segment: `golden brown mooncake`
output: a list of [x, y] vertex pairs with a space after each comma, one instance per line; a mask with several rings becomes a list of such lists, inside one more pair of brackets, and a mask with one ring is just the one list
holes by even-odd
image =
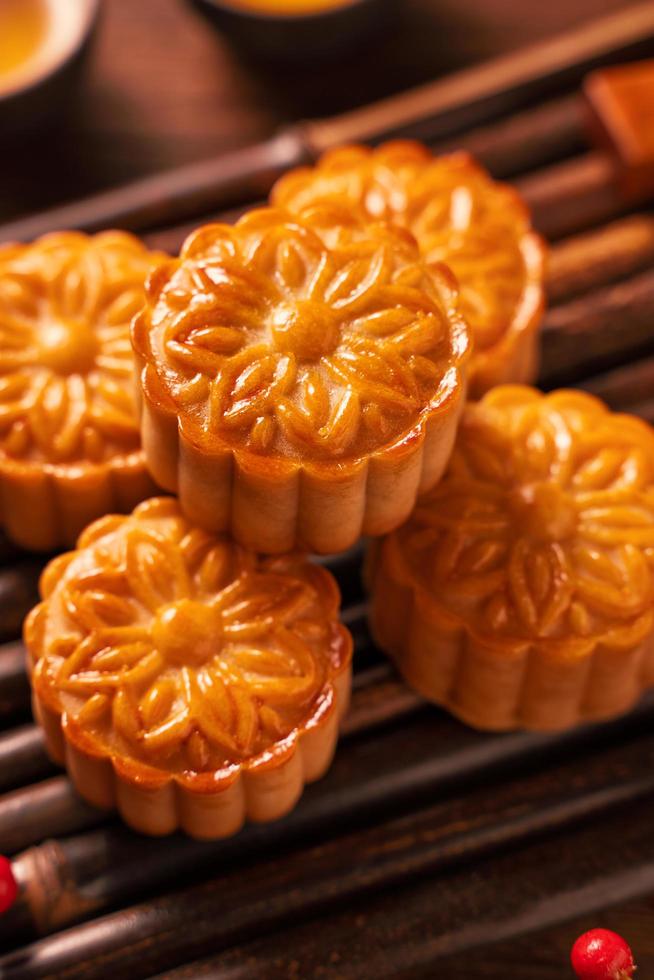
[[271, 203], [296, 211], [318, 201], [341, 201], [362, 209], [372, 219], [390, 219], [411, 230], [429, 261], [445, 262], [457, 276], [461, 293], [461, 311], [471, 328], [473, 352], [469, 368], [469, 395], [477, 399], [495, 384], [534, 381], [538, 363], [538, 328], [544, 304], [543, 284], [545, 249], [543, 241], [532, 230], [528, 210], [516, 190], [494, 181], [470, 155], [461, 152], [435, 158], [423, 144], [411, 141], [394, 141], [372, 149], [362, 146], [345, 146], [326, 153], [315, 166], [294, 169], [277, 182], [271, 194]]
[[133, 236], [117, 231], [91, 236], [65, 231], [45, 236], [32, 244], [0, 246], [0, 517], [9, 536], [23, 547], [44, 551], [71, 545], [85, 524], [109, 511], [128, 510], [155, 490], [143, 461], [134, 395], [134, 370], [129, 334], [130, 320], [142, 304], [145, 277], [162, 256], [150, 252]]
[[640, 419], [611, 413], [599, 400], [578, 391], [560, 391], [545, 395], [524, 386], [502, 386], [465, 410], [450, 467], [441, 483], [421, 501], [408, 523], [385, 539], [370, 559], [373, 633], [411, 686], [476, 727], [489, 729], [530, 728], [554, 731], [579, 722], [606, 718], [627, 710], [654, 680], [654, 431]]
[[236, 832], [245, 820], [270, 821], [294, 807], [305, 783], [319, 778], [329, 766], [336, 745], [338, 722], [348, 705], [352, 638], [338, 620], [339, 592], [331, 574], [298, 554], [263, 558], [187, 522], [173, 498], [153, 498], [139, 505], [130, 516], [108, 516], [92, 524], [80, 537], [77, 550], [55, 558], [44, 571], [41, 586], [43, 600], [27, 618], [24, 637], [30, 655], [35, 712], [44, 729], [48, 750], [55, 760], [65, 764], [81, 796], [99, 807], [117, 807], [125, 821], [137, 830], [156, 836], [180, 828], [195, 837], [220, 837]]
[[469, 334], [458, 312], [456, 288], [447, 268], [426, 266], [410, 233], [383, 223], [369, 224], [331, 205], [312, 208], [298, 216], [273, 208], [250, 212], [234, 226], [212, 225], [199, 229], [185, 242], [179, 259], [161, 265], [149, 279], [147, 305], [133, 323], [132, 340], [139, 364], [142, 393], [142, 438], [148, 464], [159, 485], [178, 494], [183, 511], [207, 530], [229, 531], [238, 542], [260, 552], [281, 553], [299, 546], [318, 553], [342, 551], [364, 534], [384, 534], [407, 518], [418, 494], [436, 483], [447, 463], [464, 397]]

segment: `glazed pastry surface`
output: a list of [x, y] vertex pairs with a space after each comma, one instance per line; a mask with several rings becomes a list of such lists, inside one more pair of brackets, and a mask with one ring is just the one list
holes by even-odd
[[298, 549], [329, 554], [350, 547], [363, 534], [383, 534], [407, 518], [418, 493], [434, 485], [448, 460], [465, 394], [469, 346], [467, 326], [459, 314], [454, 279], [445, 266], [426, 266], [410, 233], [385, 223], [370, 224], [349, 211], [331, 204], [315, 206], [298, 215], [275, 208], [250, 212], [234, 226], [212, 225], [199, 229], [186, 241], [179, 258], [161, 265], [149, 279], [147, 307], [133, 320], [132, 335], [142, 393], [142, 438], [148, 465], [159, 486], [178, 494], [183, 511], [207, 530], [229, 532], [241, 545], [269, 554]]
[[137, 350], [146, 349], [151, 369], [180, 414], [182, 423], [207, 445], [221, 444], [282, 458], [328, 460], [357, 458], [400, 437], [424, 410], [447, 399], [459, 382], [457, 369], [466, 345], [465, 329], [457, 314], [455, 291], [446, 274], [426, 269], [411, 238], [384, 225], [365, 226], [342, 209], [317, 207], [298, 218], [277, 209], [249, 213], [234, 226], [219, 225], [202, 228], [185, 243], [179, 262], [169, 264], [151, 279], [148, 291], [147, 329], [135, 328]]
[[80, 728], [101, 752], [134, 760], [175, 774], [210, 773], [273, 752], [333, 699], [332, 678], [347, 666], [347, 644], [337, 620], [339, 596], [330, 574], [297, 555], [264, 559], [189, 525], [171, 498], [155, 498], [139, 506], [131, 517], [108, 517], [93, 524], [81, 537], [78, 550], [53, 561], [45, 575], [39, 624], [27, 636], [38, 635], [34, 683], [37, 694], [66, 714], [66, 723]]
[[29, 245], [0, 245], [0, 512], [8, 536], [25, 548], [48, 551], [72, 545], [85, 524], [107, 512], [128, 510], [155, 490], [142, 455], [135, 391], [134, 361], [130, 343], [130, 320], [144, 303], [144, 280], [163, 255], [149, 252], [135, 237], [119, 231], [90, 236], [71, 232], [50, 234]]
[[134, 237], [115, 231], [93, 237], [71, 232], [50, 235], [31, 245], [0, 246], [0, 452], [10, 459], [46, 463], [101, 462], [118, 453], [128, 453], [139, 447], [138, 422], [134, 405], [132, 356], [129, 338], [129, 322], [142, 305], [144, 281], [153, 264], [153, 257]]
[[296, 169], [278, 180], [270, 196], [273, 204], [296, 210], [321, 201], [347, 201], [374, 219], [387, 218], [407, 228], [415, 235], [428, 262], [445, 262], [457, 276], [461, 292], [461, 310], [472, 331], [475, 349], [470, 370], [472, 393], [478, 397], [493, 384], [508, 381], [533, 381], [537, 362], [535, 335], [543, 305], [544, 243], [532, 232], [529, 214], [518, 194], [508, 186], [492, 181], [486, 171], [464, 152], [435, 158], [427, 148], [417, 142], [399, 141], [384, 144], [374, 150], [361, 146], [342, 147], [324, 154], [316, 166]]
[[582, 719], [607, 717], [625, 710], [654, 679], [654, 433], [648, 425], [635, 417], [613, 414], [598, 400], [581, 392], [561, 391], [546, 395], [524, 386], [499, 387], [464, 412], [453, 456], [443, 481], [421, 500], [408, 522], [384, 541], [371, 561], [373, 589], [372, 626], [379, 643], [393, 656], [409, 682], [474, 725], [491, 728], [530, 727], [555, 730]]
[[610, 414], [595, 400], [578, 392], [562, 392], [549, 396], [508, 387], [488, 396], [479, 406], [471, 405], [465, 414], [447, 477], [418, 507], [409, 525], [399, 533], [400, 544], [420, 579], [452, 613], [465, 618], [468, 629], [502, 644], [528, 639], [547, 646], [583, 650], [607, 634], [641, 629], [649, 624], [654, 593], [654, 436], [647, 425], [634, 418]]

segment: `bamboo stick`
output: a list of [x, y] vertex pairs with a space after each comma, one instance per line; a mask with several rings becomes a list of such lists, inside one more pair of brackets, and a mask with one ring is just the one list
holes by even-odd
[[530, 207], [534, 225], [539, 232], [552, 241], [612, 219], [625, 212], [626, 206], [617, 188], [614, 166], [609, 157], [597, 152], [591, 152], [565, 161], [529, 175], [516, 181], [516, 186]]
[[434, 153], [447, 153], [462, 149], [472, 154], [498, 179], [512, 178], [582, 152], [586, 147], [583, 103], [581, 97], [575, 93], [539, 105], [507, 117], [448, 140], [432, 144]]
[[[401, 787], [394, 772], [385, 788], [361, 759], [363, 784], [353, 783], [351, 769], [339, 803], [332, 795], [333, 812], [323, 804], [319, 815], [329, 839], [280, 856], [280, 849], [305, 838], [307, 826], [316, 834], [319, 807], [315, 806], [310, 822], [299, 809], [284, 822], [267, 828], [251, 828], [233, 841], [203, 845], [181, 840], [140, 842], [123, 836], [110, 868], [95, 867], [104, 832], [98, 831], [92, 848], [87, 838], [59, 844], [56, 854], [49, 843], [18, 858], [17, 867], [27, 883], [35, 924], [42, 933], [63, 927], [74, 918], [97, 912], [111, 902], [124, 900], [130, 885], [129, 866], [137, 878], [136, 889], [146, 885], [139, 868], [148, 867], [150, 888], [176, 881], [199, 866], [211, 868], [212, 880], [110, 915], [31, 947], [35, 956], [16, 954], [0, 959], [0, 968], [7, 980], [34, 980], [38, 977], [92, 978], [112, 974], [144, 978], [154, 970], [252, 938], [279, 925], [304, 919], [315, 910], [336, 909], [356, 896], [392, 891], [415, 875], [437, 877], [452, 863], [470, 862], [509, 844], [514, 848], [534, 834], [555, 831], [624, 803], [633, 804], [654, 792], [654, 737], [649, 733], [641, 739], [607, 749], [601, 756], [569, 755], [574, 746], [568, 743], [564, 761], [541, 773], [530, 767], [517, 784], [506, 759], [503, 771], [510, 778], [437, 803], [376, 825], [374, 817], [383, 799], [396, 810]], [[358, 811], [374, 824], [364, 830], [347, 831]], [[242, 874], [241, 861], [257, 855], [266, 859]], [[107, 873], [115, 892], [101, 896], [94, 882], [107, 886]], [[18, 916], [0, 927], [18, 929]], [[67, 905], [55, 898], [65, 890]], [[423, 748], [422, 769], [430, 765]], [[47, 888], [42, 885], [45, 854]], [[53, 896], [52, 881], [61, 881]], [[335, 831], [345, 829], [345, 836], [334, 836]], [[116, 857], [122, 868], [116, 877]], [[409, 771], [417, 765], [409, 758]]]
[[[222, 910], [219, 901], [214, 906], [217, 936], [195, 940], [192, 925], [186, 931], [183, 951], [172, 953], [156, 980], [277, 980], [281, 977], [319, 977], [323, 980], [362, 980], [369, 977], [466, 977], [466, 953], [487, 949], [488, 978], [499, 976], [493, 970], [495, 945], [570, 922], [569, 941], [550, 969], [538, 969], [540, 954], [528, 955], [525, 973], [518, 966], [517, 976], [557, 977], [573, 936], [596, 923], [603, 909], [650, 896], [654, 888], [654, 852], [649, 807], [634, 805], [625, 796], [624, 805], [565, 828], [565, 834], [549, 834], [490, 853], [467, 856], [450, 871], [423, 874], [410, 882], [389, 883], [371, 892], [362, 892], [357, 902], [308, 905], [315, 894], [308, 883], [304, 897], [307, 905], [282, 920], [273, 918], [274, 907], [262, 912], [261, 927], [222, 942]], [[98, 967], [81, 957], [81, 963], [65, 975], [70, 980], [92, 980]], [[108, 955], [112, 969], [123, 960], [134, 964], [133, 980], [140, 980], [142, 961], [113, 949]], [[171, 971], [171, 962], [188, 960], [188, 948], [223, 950]], [[149, 962], [157, 961], [159, 938], [142, 946]], [[27, 980], [31, 973], [11, 974], [9, 980]], [[195, 910], [200, 923], [211, 913]], [[100, 920], [106, 929], [115, 925], [115, 920]], [[539, 949], [536, 935], [533, 947], [523, 946], [530, 951]], [[583, 915], [587, 924], [575, 925]], [[320, 914], [319, 923], [308, 916]], [[514, 788], [518, 797], [522, 784]]]
[[528, 48], [516, 51], [446, 77], [438, 81], [349, 112], [338, 117], [305, 124], [308, 140], [315, 152], [355, 140], [378, 140], [383, 137], [409, 136], [429, 142], [448, 137], [548, 98], [557, 92], [578, 86], [587, 72], [605, 62], [614, 63], [618, 58], [645, 57], [651, 52], [654, 32], [654, 10], [649, 4], [641, 4], [619, 14], [606, 16]]
[[12, 789], [17, 786], [29, 784], [56, 771], [55, 765], [48, 759], [45, 749], [43, 736], [40, 728], [32, 724], [25, 724], [0, 735], [0, 794]]
[[0, 569], [0, 640], [12, 639], [21, 633], [23, 618], [38, 600], [38, 581], [42, 568], [42, 560], [29, 558], [24, 558], [11, 567]]
[[14, 720], [27, 712], [29, 707], [30, 693], [25, 666], [25, 652], [21, 643], [15, 642], [0, 645], [0, 720], [6, 723]]
[[75, 792], [71, 784], [65, 776], [55, 776], [41, 782], [7, 793], [0, 797], [0, 854], [13, 854], [42, 839], [45, 830], [49, 836], [57, 837], [98, 825], [107, 820], [107, 814], [86, 804]]
[[646, 414], [654, 396], [654, 357], [647, 357], [627, 365], [611, 370], [606, 373], [582, 382], [581, 387], [602, 399], [614, 410], [632, 412], [642, 416]]
[[630, 278], [597, 290], [548, 311], [544, 319], [541, 336], [541, 384], [550, 387], [575, 382], [599, 372], [618, 362], [641, 355], [654, 345], [652, 326], [654, 322], [654, 267]]
[[[539, 168], [516, 180], [515, 184], [530, 208], [536, 229], [546, 237], [554, 241], [623, 215], [634, 203], [627, 204], [621, 195], [616, 180], [615, 165], [608, 156], [600, 152], [587, 152], [556, 162], [565, 145], [573, 142], [573, 115], [579, 114], [578, 101], [563, 100], [563, 109], [557, 102], [549, 108], [558, 128], [552, 133], [544, 133], [542, 140], [536, 140], [522, 115], [506, 123], [507, 131], [498, 133], [495, 127], [473, 133], [455, 142], [433, 147], [438, 152], [445, 152], [456, 148], [468, 150], [489, 166], [494, 175], [503, 177], [510, 173], [525, 173], [521, 166], [511, 169], [511, 154], [518, 155], [517, 145], [523, 146], [522, 159], [515, 161], [523, 164], [528, 154], [530, 166]], [[234, 221], [244, 212], [245, 206], [228, 212], [207, 214], [192, 221], [149, 233], [145, 239], [151, 247], [172, 253], [177, 252], [184, 240], [199, 224], [215, 220]], [[578, 147], [582, 145], [580, 131], [576, 130]]]
[[[471, 153], [498, 178], [505, 179], [523, 173], [545, 167], [569, 155], [581, 152], [586, 147], [582, 119], [583, 114], [581, 99], [577, 94], [558, 99], [494, 122], [490, 125], [471, 130], [455, 138], [432, 145], [434, 153], [446, 153], [461, 150]], [[177, 225], [148, 232], [144, 237], [150, 247], [173, 254], [178, 252], [184, 240], [199, 224], [217, 220], [233, 224], [248, 208], [242, 206], [224, 211], [211, 213]], [[250, 202], [250, 206], [264, 206], [265, 200]]]
[[56, 228], [92, 230], [115, 226], [141, 230], [211, 212], [264, 195], [279, 173], [341, 143], [402, 135], [432, 142], [449, 138], [513, 112], [580, 84], [586, 71], [620, 57], [633, 59], [653, 50], [654, 13], [647, 2], [543, 42], [372, 105], [332, 119], [319, 120], [286, 129], [263, 143], [150, 177], [0, 227], [0, 240], [30, 240]]
[[289, 168], [310, 161], [309, 150], [298, 127], [285, 130], [265, 142], [235, 150], [216, 158], [188, 164], [176, 169], [147, 176], [127, 185], [103, 191], [95, 195], [0, 225], [0, 241], [29, 241], [53, 230], [62, 229], [93, 231], [116, 227], [139, 231], [167, 222], [180, 220], [205, 213], [210, 209], [224, 208], [252, 200], [265, 194], [274, 180]]
[[[553, 241], [624, 215], [628, 207], [618, 191], [613, 165], [608, 157], [597, 152], [579, 155], [534, 171], [514, 183], [530, 208], [535, 228], [542, 234]], [[199, 224], [217, 220], [233, 222], [247, 209], [240, 208], [231, 212], [205, 215], [190, 222], [156, 231], [145, 236], [148, 246], [172, 253], [177, 252], [184, 240]], [[469, 143], [463, 139], [458, 148], [467, 149]]]
[[583, 234], [577, 234], [560, 242], [551, 250], [548, 262], [547, 281], [548, 305], [553, 306], [631, 276], [654, 265], [654, 215], [646, 212], [629, 216]]

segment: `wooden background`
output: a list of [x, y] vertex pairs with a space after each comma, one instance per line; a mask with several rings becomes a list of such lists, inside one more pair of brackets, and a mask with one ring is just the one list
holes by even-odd
[[[401, 26], [393, 37], [334, 66], [313, 70], [273, 71], [247, 60], [211, 29], [187, 0], [104, 0], [103, 17], [87, 68], [86, 81], [72, 101], [63, 122], [18, 143], [3, 139], [0, 163], [0, 216], [2, 220], [180, 163], [203, 158], [263, 137], [283, 122], [298, 118], [334, 113], [522, 45], [627, 4], [619, 0], [420, 0], [405, 3]], [[601, 914], [551, 929], [535, 931], [523, 939], [487, 944], [474, 952], [439, 959], [439, 976], [464, 980], [490, 979], [557, 980], [570, 975], [566, 956], [577, 933], [596, 924], [622, 931], [635, 948], [642, 978], [654, 977], [654, 897], [621, 905]], [[539, 857], [537, 848], [525, 845], [515, 854], [484, 859], [472, 874], [501, 888], [504, 874], [528, 874]], [[599, 869], [611, 853], [611, 836], [598, 836], [596, 864]], [[561, 858], [574, 864], [575, 835], [561, 845]], [[408, 966], [396, 976], [427, 976]], [[402, 929], [402, 908], [398, 902], [396, 928]], [[491, 925], [488, 938], [492, 940], [492, 909], [484, 908]], [[351, 941], [355, 947], [356, 920], [351, 921]], [[341, 956], [347, 956], [348, 941], [339, 944]], [[612, 826], [620, 833], [620, 814]]]
[[329, 67], [284, 70], [250, 62], [208, 25], [191, 0], [102, 0], [103, 15], [84, 81], [69, 106], [66, 118], [54, 122], [50, 134], [40, 132], [13, 144], [0, 134], [0, 221], [149, 173], [250, 143], [271, 133], [280, 123], [304, 117], [333, 114], [537, 40], [607, 12], [629, 5], [622, 0], [401, 0], [401, 21], [391, 35]]

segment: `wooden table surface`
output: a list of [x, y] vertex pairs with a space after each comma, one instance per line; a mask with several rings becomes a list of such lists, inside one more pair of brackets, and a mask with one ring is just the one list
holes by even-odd
[[[228, 39], [214, 32], [188, 0], [104, 0], [103, 16], [82, 84], [62, 120], [48, 137], [41, 132], [19, 143], [4, 140], [0, 168], [0, 216], [3, 220], [147, 173], [202, 158], [261, 138], [288, 120], [338, 112], [541, 38], [604, 12], [627, 6], [622, 0], [524, 0], [415, 0], [405, 3], [401, 24], [392, 37], [335, 65], [316, 69], [274, 70], [249, 61], [231, 47]], [[477, 950], [444, 958], [438, 976], [468, 980], [515, 977], [521, 980], [557, 980], [570, 975], [566, 956], [577, 933], [595, 924], [615, 928], [627, 936], [637, 954], [642, 979], [654, 976], [654, 895], [651, 899], [623, 904], [597, 916], [538, 932], [525, 939], [486, 944]], [[529, 867], [529, 854], [515, 854], [516, 867]], [[426, 976], [418, 969], [408, 968], [401, 976]], [[476, 873], [482, 875], [490, 861], [482, 862]], [[500, 867], [502, 856], [491, 859]]]
[[271, 133], [282, 121], [336, 113], [529, 43], [629, 4], [616, 0], [401, 0], [402, 18], [391, 36], [332, 65], [284, 71], [248, 61], [230, 46], [229, 40], [211, 29], [190, 0], [103, 0], [103, 16], [84, 79], [63, 120], [55, 121], [44, 151], [44, 133], [14, 144], [3, 138], [0, 165], [0, 220], [80, 196], [92, 190], [121, 183], [133, 177], [199, 159], [252, 142]]

